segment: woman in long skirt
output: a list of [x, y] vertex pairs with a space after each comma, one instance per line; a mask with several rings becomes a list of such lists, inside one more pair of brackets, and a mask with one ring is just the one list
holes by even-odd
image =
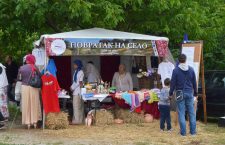
[[81, 61], [79, 60], [75, 60], [74, 63], [74, 67], [75, 71], [73, 77], [73, 83], [71, 87], [71, 89], [73, 92], [73, 118], [72, 123], [75, 124], [82, 124], [84, 121], [84, 103], [81, 96], [81, 88], [83, 84], [83, 82], [84, 74], [82, 70], [81, 70], [83, 66]]
[[38, 121], [41, 120], [41, 112], [40, 99], [39, 90], [38, 88], [34, 88], [28, 85], [31, 77], [32, 72], [37, 71], [38, 73], [37, 67], [35, 67], [35, 58], [33, 55], [29, 54], [26, 58], [26, 62], [27, 64], [22, 66], [19, 70], [19, 74], [18, 78], [22, 81], [21, 94], [22, 100], [21, 104], [22, 110], [22, 124], [27, 125], [28, 129], [30, 129], [30, 126], [34, 126], [35, 129]]

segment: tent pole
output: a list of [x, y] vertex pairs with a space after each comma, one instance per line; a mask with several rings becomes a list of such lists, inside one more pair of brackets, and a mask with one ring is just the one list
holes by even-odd
[[[156, 71], [156, 76], [157, 84], [157, 88], [160, 88], [161, 89], [160, 83], [161, 77], [158, 73], [158, 71]], [[160, 56], [158, 56], [158, 64], [162, 63], [161, 62]], [[157, 68], [157, 70], [158, 70], [158, 69]]]
[[[47, 52], [46, 45], [46, 41], [44, 38], [45, 50], [45, 60], [44, 73], [46, 72], [47, 62]], [[43, 124], [42, 125], [44, 131], [45, 128], [45, 119], [46, 115], [45, 117], [44, 105], [43, 108]]]
[[203, 106], [204, 116], [204, 123], [207, 124], [207, 117], [206, 102], [206, 98], [205, 89], [205, 85], [204, 70], [204, 65], [203, 50], [203, 41], [200, 42], [202, 46], [201, 49], [202, 47], [201, 56], [201, 63], [200, 61], [201, 67], [201, 77], [202, 91]]

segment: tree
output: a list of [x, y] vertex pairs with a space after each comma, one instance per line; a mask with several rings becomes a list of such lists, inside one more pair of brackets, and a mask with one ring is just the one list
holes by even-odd
[[[169, 37], [170, 41], [170, 48], [175, 54], [179, 49], [184, 33], [188, 33], [190, 40], [204, 40], [204, 50], [207, 68], [224, 68], [225, 64], [225, 54], [223, 51], [224, 47], [225, 21], [225, 5], [223, 0], [191, 0], [187, 1], [177, 0], [108, 0], [68, 0], [64, 1], [60, 0], [0, 0], [0, 52], [1, 58], [7, 54], [13, 54], [18, 58], [31, 50], [33, 41], [45, 33], [54, 33], [96, 27], [101, 27], [111, 29], [155, 35]], [[217, 53], [213, 52], [217, 52], [221, 54], [221, 59], [212, 64], [209, 60], [216, 58]], [[215, 63], [219, 64], [221, 65], [215, 65]]]

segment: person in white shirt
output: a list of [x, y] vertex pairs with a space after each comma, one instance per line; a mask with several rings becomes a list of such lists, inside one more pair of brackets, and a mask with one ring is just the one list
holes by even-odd
[[171, 79], [173, 70], [175, 68], [173, 63], [169, 62], [166, 58], [162, 58], [163, 61], [159, 64], [158, 69], [158, 73], [161, 77], [162, 87], [165, 87], [164, 80], [167, 78]]
[[98, 82], [101, 78], [98, 70], [94, 65], [92, 61], [89, 61], [86, 66], [86, 70], [85, 73], [87, 78], [87, 82], [91, 83], [96, 82]]
[[116, 72], [113, 77], [112, 84], [112, 86], [116, 87], [116, 91], [128, 91], [133, 90], [133, 83], [132, 78], [130, 73], [126, 71], [126, 68], [124, 64], [120, 64], [119, 67], [119, 72]]
[[[172, 74], [175, 67], [173, 63], [169, 62], [165, 57], [160, 59], [162, 60], [160, 61], [163, 61], [159, 64], [158, 69], [158, 75], [160, 75], [162, 84], [163, 89], [164, 88], [166, 87], [164, 83], [165, 79], [167, 78], [171, 79], [172, 78]], [[176, 112], [176, 102], [174, 98], [175, 97], [173, 97], [170, 102], [170, 108], [172, 112], [173, 110], [173, 114], [175, 110]]]
[[74, 67], [75, 71], [73, 77], [73, 83], [71, 87], [71, 89], [73, 92], [73, 117], [72, 124], [82, 124], [84, 120], [84, 103], [81, 96], [81, 87], [83, 86], [83, 82], [84, 74], [82, 70], [82, 68], [83, 66], [81, 61], [79, 60], [75, 60], [74, 63]]
[[[2, 115], [1, 119], [3, 117], [5, 118], [0, 120], [2, 120], [2, 121], [8, 118], [9, 117], [8, 104], [8, 100], [7, 91], [8, 81], [6, 73], [6, 68], [1, 62], [0, 64], [0, 111]], [[5, 125], [1, 125], [0, 123], [0, 128], [1, 128]]]

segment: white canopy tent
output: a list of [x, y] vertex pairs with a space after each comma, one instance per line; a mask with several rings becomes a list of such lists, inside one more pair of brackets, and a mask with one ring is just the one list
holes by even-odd
[[90, 29], [79, 30], [75, 31], [67, 32], [52, 34], [48, 34], [42, 35], [40, 40], [44, 38], [95, 38], [106, 39], [104, 38], [111, 39], [129, 39], [146, 40], [161, 40], [168, 41], [170, 40], [166, 37], [162, 37], [147, 35], [140, 34], [134, 33], [125, 32], [112, 30], [109, 30], [101, 28], [92, 28]]
[[[48, 39], [52, 39], [53, 42], [54, 40], [55, 39], [62, 39], [66, 41], [70, 41], [71, 42], [75, 40], [78, 41], [87, 39], [87, 41], [93, 39], [93, 40], [96, 39], [102, 40], [106, 39], [122, 40], [133, 40], [150, 42], [150, 43], [155, 41], [166, 41], [168, 45], [168, 43], [169, 39], [166, 37], [162, 37], [147, 35], [140, 34], [134, 33], [126, 32], [111, 30], [100, 28], [92, 28], [88, 29], [80, 30], [75, 31], [67, 32], [52, 34], [46, 34], [42, 35], [38, 41], [34, 42], [34, 46], [35, 45], [39, 46], [41, 41], [45, 46], [46, 57], [48, 54], [49, 56], [47, 48], [50, 49], [51, 49], [51, 41], [49, 47], [46, 46]], [[168, 50], [167, 59], [173, 63], [174, 63], [174, 61], [169, 49]], [[153, 44], [151, 47], [151, 50], [153, 50], [153, 55], [158, 56], [157, 51], [156, 44], [154, 49]], [[141, 55], [142, 53], [143, 55], [141, 56], [149, 56], [149, 54], [147, 54], [149, 50], [149, 49], [142, 49]], [[130, 53], [131, 55], [129, 56], [135, 56], [135, 53]], [[76, 56], [78, 55], [73, 53], [73, 54], [69, 56]], [[115, 54], [123, 56], [123, 54], [119, 53]], [[100, 53], [96, 53], [96, 55], [100, 54], [101, 55], [105, 55]], [[90, 54], [94, 56], [95, 55], [94, 53], [90, 53]], [[47, 57], [46, 59], [45, 66], [47, 63]], [[69, 49], [73, 51], [76, 49]], [[85, 49], [83, 47], [81, 51]], [[65, 47], [68, 48], [68, 46]], [[88, 53], [83, 53], [86, 54]]]
[[[171, 55], [168, 46], [169, 39], [166, 37], [162, 37], [133, 33], [111, 30], [109, 30], [101, 28], [90, 28], [92, 29], [87, 29], [68, 32], [59, 33], [53, 34], [46, 34], [42, 35], [38, 41], [34, 42], [34, 46], [35, 45], [39, 46], [41, 41], [45, 46], [45, 48], [49, 56], [50, 55], [56, 55], [51, 53], [52, 48], [52, 42], [56, 39], [60, 39], [64, 41], [64, 47], [73, 51], [79, 51], [72, 54], [74, 55], [128, 55], [134, 55], [136, 54], [138, 56], [148, 54], [146, 55], [153, 54], [153, 51], [155, 56], [161, 55], [159, 54], [158, 53], [158, 45], [155, 44], [160, 41], [166, 43], [164, 44], [163, 44], [165, 49], [169, 54], [170, 57]], [[114, 45], [110, 47], [103, 47], [104, 44], [109, 44], [110, 43]], [[92, 50], [94, 44], [94, 48], [99, 48], [102, 50], [97, 52], [93, 49]], [[86, 43], [90, 43], [89, 47], [86, 47]], [[81, 44], [82, 46], [80, 47], [77, 45]], [[95, 45], [95, 44], [101, 44], [99, 46]], [[115, 47], [119, 45], [117, 44], [121, 45], [119, 47]], [[137, 50], [131, 49], [129, 48], [134, 48]], [[135, 46], [136, 43], [139, 46]], [[87, 48], [91, 49], [87, 51]], [[57, 49], [60, 47], [59, 44]], [[144, 48], [145, 49], [140, 49], [140, 48]], [[111, 54], [110, 53], [109, 51], [111, 51]], [[102, 42], [103, 45], [101, 45]]]
[[[132, 43], [146, 43], [147, 48], [143, 49], [135, 49], [140, 52], [138, 53], [142, 56], [147, 56], [146, 61], [147, 59], [146, 65], [150, 64], [150, 54], [150, 49], [153, 50], [158, 53], [157, 50], [155, 42], [154, 43], [155, 47], [153, 47], [153, 41], [162, 41], [166, 42], [169, 55], [166, 57], [171, 56], [170, 52], [168, 48], [168, 43], [169, 39], [166, 37], [162, 37], [147, 35], [140, 34], [127, 32], [117, 31], [113, 30], [109, 30], [101, 28], [90, 28], [92, 29], [87, 29], [68, 32], [59, 33], [53, 34], [45, 34], [40, 37], [40, 39], [33, 43], [35, 44], [33, 45], [40, 46], [40, 44], [44, 44], [45, 50], [45, 62], [44, 66], [46, 67], [48, 63], [48, 56], [55, 56], [48, 52], [51, 51], [53, 43], [56, 39], [61, 40], [63, 40], [66, 46], [66, 49], [69, 50], [75, 51], [77, 49], [72, 47], [68, 47], [68, 46], [72, 46], [71, 43], [80, 42], [78, 41], [83, 42], [86, 38], [87, 42], [96, 42], [96, 38], [98, 43], [99, 43], [104, 40], [114, 40], [125, 41], [127, 40]], [[133, 51], [132, 47], [131, 49], [126, 46], [126, 48], [122, 47], [122, 49], [120, 47], [116, 48], [112, 48], [116, 51], [122, 50], [123, 52], [121, 53], [115, 53], [122, 56], [129, 51], [132, 51], [132, 52], [128, 54], [131, 54], [126, 60], [128, 60], [127, 63], [131, 64], [132, 58], [130, 56], [136, 56], [135, 55], [135, 53], [132, 53]], [[99, 52], [95, 53], [91, 53], [97, 51], [91, 47], [91, 51], [89, 51], [91, 55], [98, 54], [103, 55], [105, 54], [101, 52], [105, 48], [100, 47], [101, 51]], [[78, 57], [82, 57], [81, 55], [88, 54], [85, 52], [83, 54], [79, 53], [72, 53], [71, 58], [71, 62], [74, 56]], [[57, 45], [59, 46], [54, 46], [58, 48], [59, 48], [63, 45]], [[81, 52], [82, 51], [87, 48], [81, 48]], [[127, 52], [124, 53], [125, 48]], [[124, 42], [127, 43], [129, 42]], [[44, 128], [44, 123], [43, 126]]]

